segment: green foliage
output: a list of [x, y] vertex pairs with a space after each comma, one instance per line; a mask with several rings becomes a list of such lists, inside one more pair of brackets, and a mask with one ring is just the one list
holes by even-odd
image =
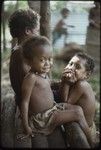
[[54, 5], [53, 6], [51, 2], [50, 5], [51, 3], [51, 10], [52, 10], [56, 11], [54, 10], [59, 11], [63, 8], [67, 6], [66, 5], [67, 1], [54, 1]]
[[7, 15], [8, 14], [9, 17], [16, 9], [26, 9], [28, 6], [27, 1], [4, 1], [4, 11]]
[[19, 9], [25, 9], [29, 7], [28, 4], [27, 0], [23, 0], [25, 1], [18, 1], [18, 5]]
[[13, 11], [15, 7], [16, 2], [15, 0], [12, 4], [12, 1], [7, 2], [9, 1], [4, 1], [4, 11], [7, 12], [12, 12]]
[[11, 10], [16, 8], [16, 4], [18, 7], [18, 8], [22, 8], [23, 9], [28, 7], [27, 0], [21, 1], [17, 1], [19, 0], [15, 1], [4, 1], [5, 12], [6, 11], [13, 11]]
[[95, 93], [96, 100], [99, 101], [100, 101], [100, 75], [98, 74], [93, 75], [89, 80], [89, 84], [90, 83]]
[[5, 60], [9, 59], [11, 51], [8, 49], [6, 49], [2, 54], [1, 56], [2, 62], [7, 61]]
[[96, 75], [92, 76], [89, 80], [89, 81], [92, 85], [94, 90], [97, 89], [98, 89], [98, 84], [100, 84], [100, 79], [99, 75]]

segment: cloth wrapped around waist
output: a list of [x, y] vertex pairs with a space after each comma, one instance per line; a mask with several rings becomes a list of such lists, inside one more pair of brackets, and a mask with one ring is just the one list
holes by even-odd
[[65, 108], [65, 103], [54, 103], [54, 106], [51, 108], [43, 112], [35, 114], [33, 112], [33, 115], [29, 117], [29, 124], [33, 131], [33, 133], [42, 133], [46, 135], [50, 134], [54, 129], [56, 127], [54, 126], [52, 121], [54, 116], [54, 111], [60, 110], [64, 110]]

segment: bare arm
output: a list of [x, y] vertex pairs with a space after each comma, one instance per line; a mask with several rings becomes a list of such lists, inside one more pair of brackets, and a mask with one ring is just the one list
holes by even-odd
[[75, 83], [76, 81], [75, 73], [71, 70], [67, 69], [69, 68], [64, 68], [64, 70], [62, 74], [62, 78], [61, 81], [62, 79], [61, 83], [60, 90], [61, 99], [65, 102], [67, 102], [70, 89], [70, 85]]
[[31, 94], [33, 86], [34, 86], [35, 82], [35, 80], [33, 76], [31, 75], [27, 75], [29, 76], [26, 76], [23, 82], [22, 87], [22, 97], [21, 110], [21, 114], [23, 126], [25, 130], [26, 133], [30, 135], [31, 133], [32, 135], [32, 131], [30, 127], [29, 128], [28, 119], [28, 111], [30, 99]]
[[75, 28], [74, 27], [76, 26], [72, 25], [67, 25], [67, 27]]
[[83, 87], [80, 82], [76, 82], [74, 86], [71, 88], [67, 102], [71, 104], [75, 104], [80, 98], [83, 94]]
[[66, 102], [68, 98], [69, 91], [69, 87], [71, 87], [66, 83], [62, 81], [60, 86], [60, 90], [61, 100], [64, 102]]
[[95, 27], [99, 29], [100, 29], [100, 23], [95, 21], [94, 18], [94, 11], [96, 10], [92, 9], [91, 9], [89, 13], [89, 23]]

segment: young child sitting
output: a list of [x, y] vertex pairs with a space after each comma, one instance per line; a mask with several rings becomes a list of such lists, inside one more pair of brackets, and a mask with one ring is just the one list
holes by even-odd
[[[42, 36], [36, 36], [38, 37], [33, 37], [25, 41], [22, 46], [22, 53], [25, 60], [31, 67], [31, 69], [27, 75], [25, 77], [23, 81], [22, 88], [22, 96], [21, 111], [22, 125], [23, 123], [24, 133], [28, 136], [33, 136], [38, 133], [41, 133], [47, 135], [51, 133], [55, 128], [56, 126], [61, 125], [64, 123], [72, 122], [75, 121], [79, 123], [87, 138], [90, 145], [92, 145], [92, 138], [90, 132], [90, 130], [85, 118], [82, 110], [80, 106], [73, 105], [65, 103], [58, 103], [58, 104], [54, 101], [53, 94], [52, 89], [51, 91], [50, 81], [48, 77], [48, 74], [51, 68], [53, 63], [52, 56], [52, 49], [50, 43], [48, 39]], [[23, 134], [22, 137], [20, 138], [23, 138]]]
[[[92, 58], [86, 54], [84, 53], [76, 53], [71, 59], [68, 64], [65, 68], [64, 73], [66, 74], [63, 76], [67, 76], [66, 79], [68, 80], [66, 84], [66, 82], [62, 82], [61, 87], [61, 100], [68, 104], [78, 105], [82, 107], [85, 117], [91, 131], [92, 136], [94, 140], [93, 139], [94, 143], [96, 140], [96, 136], [95, 138], [96, 132], [94, 121], [95, 109], [95, 96], [93, 91], [90, 85], [87, 81], [87, 80], [90, 76], [93, 71], [94, 67], [94, 62]], [[70, 85], [69, 86], [70, 81], [71, 81], [75, 82], [73, 83]]]

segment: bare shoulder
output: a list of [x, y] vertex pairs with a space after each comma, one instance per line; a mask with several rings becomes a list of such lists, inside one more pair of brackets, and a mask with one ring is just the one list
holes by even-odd
[[18, 47], [14, 50], [13, 51], [11, 54], [11, 59], [15, 59], [13, 60], [18, 59], [18, 61], [21, 57], [21, 47], [20, 46]]
[[13, 48], [12, 54], [17, 54], [21, 53], [21, 46], [17, 46]]
[[25, 84], [29, 86], [34, 84], [36, 80], [36, 75], [33, 73], [29, 73], [31, 72], [27, 73], [25, 77], [24, 76], [23, 85], [25, 85]]
[[62, 19], [58, 21], [57, 26], [61, 25], [63, 22], [63, 20]]
[[91, 85], [89, 84], [90, 83], [85, 80], [81, 80], [83, 81], [78, 81], [76, 86], [81, 89], [84, 90], [92, 89]]

